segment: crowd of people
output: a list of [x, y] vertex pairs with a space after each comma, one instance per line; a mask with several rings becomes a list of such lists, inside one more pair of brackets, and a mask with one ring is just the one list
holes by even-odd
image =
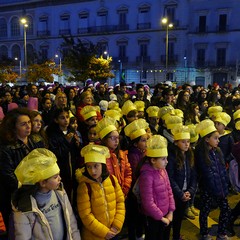
[[[186, 217], [193, 219], [199, 215], [200, 231], [200, 240], [212, 240], [208, 227], [208, 216], [214, 203], [220, 210], [217, 239], [222, 240], [228, 239], [228, 235], [234, 235], [234, 223], [240, 214], [240, 200], [234, 209], [230, 209], [228, 202], [229, 191], [233, 191], [228, 175], [229, 164], [234, 159], [240, 164], [239, 152], [240, 144], [240, 88], [227, 84], [221, 87], [216, 83], [205, 88], [201, 86], [186, 84], [177, 88], [170, 83], [158, 83], [153, 90], [147, 85], [133, 83], [128, 86], [122, 82], [112, 87], [106, 83], [94, 82], [87, 80], [84, 87], [69, 86], [65, 87], [56, 83], [50, 86], [30, 84], [25, 86], [16, 86], [2, 85], [0, 91], [0, 211], [4, 228], [0, 229], [0, 234], [7, 234], [9, 239], [23, 240], [28, 239], [47, 239], [58, 240], [63, 239], [84, 240], [119, 239], [123, 225], [126, 226], [129, 240], [143, 239], [152, 240], [184, 239], [181, 233], [182, 220]], [[195, 197], [197, 193], [200, 198], [199, 212], [195, 207]]]

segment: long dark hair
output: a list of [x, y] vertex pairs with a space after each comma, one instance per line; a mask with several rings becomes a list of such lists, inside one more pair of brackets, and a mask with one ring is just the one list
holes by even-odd
[[180, 148], [176, 145], [174, 145], [175, 155], [176, 153], [176, 159], [177, 167], [179, 170], [183, 169], [184, 166], [185, 156], [187, 160], [188, 159], [191, 169], [194, 165], [194, 156], [191, 146], [189, 146], [189, 149], [184, 153], [186, 154], [183, 154]]
[[[198, 145], [197, 143], [197, 148], [200, 149], [201, 152], [203, 152], [203, 155], [206, 163], [209, 167], [211, 165], [211, 161], [209, 155], [209, 151], [210, 151], [208, 143], [206, 142], [206, 138], [210, 138], [212, 134], [216, 132], [215, 130], [214, 132], [212, 132], [200, 139]], [[221, 151], [219, 147], [218, 147], [215, 149], [219, 155], [220, 158], [220, 162], [221, 160], [224, 164], [223, 156]]]
[[[102, 167], [102, 171], [101, 178], [102, 176], [102, 181], [106, 179], [109, 175], [109, 172], [108, 172], [106, 164], [101, 163]], [[87, 170], [86, 164], [84, 164], [85, 168], [85, 170], [83, 174], [85, 176], [90, 179], [94, 181], [96, 181], [95, 179], [91, 177]]]
[[140, 175], [140, 171], [143, 165], [149, 163], [151, 166], [152, 164], [151, 159], [154, 157], [144, 156], [140, 161], [137, 166], [135, 176], [136, 176], [136, 180]]

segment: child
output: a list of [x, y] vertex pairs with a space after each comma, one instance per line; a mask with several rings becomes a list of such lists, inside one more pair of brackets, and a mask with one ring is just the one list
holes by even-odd
[[132, 173], [130, 165], [128, 159], [127, 155], [127, 151], [124, 151], [120, 149], [119, 142], [119, 134], [116, 127], [116, 122], [113, 118], [107, 117], [106, 117], [99, 121], [96, 127], [96, 130], [101, 140], [102, 145], [107, 146], [110, 152], [110, 157], [108, 158], [106, 163], [109, 173], [117, 177], [118, 182], [120, 185], [125, 196], [126, 197], [130, 189], [132, 180]]
[[69, 125], [70, 121], [69, 110], [68, 108], [57, 108], [54, 112], [54, 122], [48, 126], [46, 131], [48, 136], [49, 144], [49, 148], [56, 156], [58, 160], [58, 164], [61, 171], [61, 175], [64, 186], [70, 201], [73, 205], [75, 199], [74, 196], [77, 188], [77, 184], [74, 173], [79, 166], [80, 162], [79, 163], [80, 155], [80, 145], [74, 133], [70, 130]]
[[221, 240], [228, 239], [226, 233], [226, 229], [228, 225], [230, 216], [230, 209], [228, 203], [227, 197], [228, 193], [228, 178], [223, 157], [221, 150], [217, 147], [219, 142], [219, 134], [216, 129], [213, 121], [207, 119], [200, 122], [196, 127], [196, 131], [200, 134], [201, 138], [195, 149], [195, 157], [197, 169], [197, 173], [199, 174], [199, 187], [201, 194], [200, 196], [201, 200], [200, 214], [199, 218], [200, 224], [200, 233], [203, 240], [209, 240], [213, 238], [209, 235], [207, 219], [211, 208], [211, 204], [212, 200], [215, 200], [220, 208], [220, 212], [218, 229], [218, 233], [217, 240]]
[[101, 142], [98, 135], [96, 131], [96, 124], [91, 126], [90, 126], [88, 130], [88, 139], [89, 143], [91, 143], [100, 144]]
[[147, 140], [147, 146], [146, 155], [143, 159], [139, 166], [140, 167], [139, 185], [141, 200], [142, 211], [146, 215], [147, 221], [145, 235], [145, 240], [169, 240], [170, 229], [169, 225], [173, 218], [173, 212], [175, 209], [175, 205], [173, 195], [168, 176], [167, 172], [165, 169], [168, 162], [167, 159], [167, 140], [163, 137], [159, 135], [154, 135]]
[[59, 174], [60, 170], [57, 164], [57, 157], [50, 151], [43, 148], [37, 148], [31, 152], [20, 162], [15, 171], [15, 175], [22, 186], [17, 190], [12, 200], [13, 206], [13, 225], [14, 231], [11, 231], [14, 235], [13, 239], [23, 240], [26, 239], [48, 239], [55, 240], [64, 239], [79, 240], [81, 239], [76, 220], [66, 193], [61, 183], [61, 178]]
[[[148, 138], [148, 135], [146, 131], [148, 127], [148, 123], [143, 119], [138, 119], [127, 125], [124, 129], [126, 136], [130, 138], [130, 145], [128, 151], [128, 157], [132, 170], [132, 183], [131, 187], [133, 187], [136, 181], [136, 170], [139, 163], [145, 154], [146, 148], [146, 142]], [[126, 208], [127, 212], [126, 216], [128, 227], [128, 240], [134, 240], [141, 237], [143, 233], [144, 219], [143, 215], [139, 213], [138, 203], [136, 198], [132, 191], [130, 191], [126, 200]]]
[[173, 221], [172, 225], [173, 229], [173, 240], [177, 240], [181, 239], [180, 233], [182, 221], [184, 216], [186, 207], [188, 202], [190, 201], [196, 190], [197, 184], [196, 174], [194, 166], [194, 155], [190, 147], [190, 133], [188, 127], [184, 126], [177, 126], [171, 130], [172, 132], [174, 140], [174, 145], [171, 146], [168, 151], [169, 152], [167, 170], [169, 177], [176, 205], [176, 209], [173, 215]]
[[76, 174], [79, 184], [77, 194], [77, 202], [78, 212], [83, 224], [82, 235], [82, 240], [101, 240], [114, 238], [121, 230], [124, 220], [125, 215], [124, 196], [120, 186], [116, 178], [108, 173], [106, 166], [106, 160], [109, 156], [109, 152], [108, 148], [100, 145], [89, 144], [81, 150], [81, 154], [84, 159], [85, 165], [85, 169], [82, 169], [83, 173], [81, 175], [81, 170], [78, 170]]
[[69, 125], [70, 131], [72, 131], [75, 135], [76, 140], [77, 138], [77, 143], [78, 141], [81, 147], [83, 143], [83, 142], [81, 134], [78, 130], [78, 126], [77, 119], [76, 117], [72, 117], [71, 116]]

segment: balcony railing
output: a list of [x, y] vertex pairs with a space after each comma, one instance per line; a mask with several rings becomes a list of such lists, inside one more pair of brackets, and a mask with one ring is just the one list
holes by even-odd
[[46, 36], [50, 36], [50, 31], [46, 30], [42, 30], [44, 31], [37, 31], [37, 36], [42, 37]]
[[208, 27], [207, 26], [203, 27], [205, 26], [201, 27], [197, 27], [196, 30], [197, 33], [207, 33], [208, 31]]
[[150, 63], [150, 56], [137, 56], [136, 58], [136, 62], [141, 63], [141, 62], [146, 63]]
[[219, 32], [225, 32], [229, 31], [229, 25], [220, 25], [222, 26], [217, 25], [216, 27], [216, 31]]
[[150, 22], [148, 23], [138, 23], [137, 25], [137, 29], [150, 29], [151, 27], [151, 23]]
[[71, 33], [71, 29], [60, 29], [59, 31], [59, 35], [70, 35]]
[[[178, 61], [178, 55], [168, 55], [168, 64], [172, 65], [170, 64], [176, 64]], [[161, 55], [161, 61], [162, 63], [166, 63], [166, 55]]]

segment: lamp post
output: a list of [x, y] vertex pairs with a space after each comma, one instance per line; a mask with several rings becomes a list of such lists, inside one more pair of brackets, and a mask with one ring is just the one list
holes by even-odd
[[[22, 74], [21, 64], [21, 60], [19, 58], [19, 73], [20, 79]], [[13, 58], [17, 61], [18, 61], [18, 58], [17, 57]]]
[[166, 47], [165, 49], [166, 53], [165, 51], [166, 55], [165, 63], [166, 73], [166, 79], [164, 80], [167, 80], [168, 66], [168, 53], [169, 37], [169, 28], [172, 28], [173, 26], [173, 24], [172, 23], [168, 23], [168, 19], [167, 18], [163, 18], [161, 21], [163, 25], [166, 25]]
[[61, 74], [62, 68], [61, 57], [57, 54], [55, 54], [55, 58], [58, 58], [59, 56], [59, 70]]
[[26, 36], [27, 26], [28, 28], [27, 20], [24, 18], [23, 18], [20, 20], [23, 25], [24, 33], [24, 63], [26, 69], [27, 66], [27, 40]]
[[108, 51], [104, 51], [103, 53], [106, 57], [107, 60], [109, 57]]

